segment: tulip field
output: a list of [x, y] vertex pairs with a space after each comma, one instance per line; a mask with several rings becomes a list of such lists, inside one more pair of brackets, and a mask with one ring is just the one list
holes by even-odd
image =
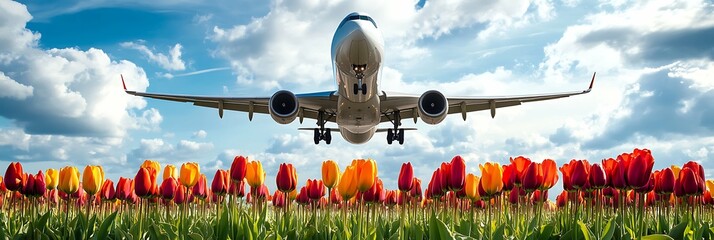
[[[399, 173], [378, 172], [377, 160], [357, 159], [342, 168], [332, 160], [322, 162], [322, 179], [300, 179], [294, 167], [287, 163], [281, 164], [274, 180], [277, 189], [268, 189], [262, 163], [237, 156], [229, 169], [217, 170], [209, 183], [197, 163], [184, 163], [179, 167], [148, 160], [138, 167], [136, 175], [119, 178], [116, 183], [105, 177], [102, 166], [67, 166], [60, 169], [34, 169], [29, 173], [18, 161], [10, 164], [0, 182], [0, 239], [490, 239], [714, 239], [714, 202], [711, 195], [714, 181], [706, 179], [703, 166], [696, 162], [655, 170], [653, 154], [645, 148], [600, 161], [574, 160], [558, 163], [553, 160], [532, 161], [522, 156], [511, 158], [507, 165], [492, 162], [480, 164], [478, 173], [467, 173], [464, 158], [456, 156], [435, 169], [430, 179], [415, 179], [412, 163], [404, 163]], [[385, 189], [381, 175], [397, 179], [397, 189]], [[555, 184], [562, 184], [563, 192], [548, 192]]]

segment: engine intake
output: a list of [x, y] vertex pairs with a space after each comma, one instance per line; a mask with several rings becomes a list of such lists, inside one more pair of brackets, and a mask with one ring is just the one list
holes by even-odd
[[299, 103], [298, 98], [291, 92], [286, 90], [282, 90], [277, 92], [272, 95], [269, 101], [269, 109], [271, 117], [277, 122], [281, 124], [288, 124], [295, 120], [297, 116], [299, 107]]
[[440, 92], [435, 90], [429, 90], [421, 95], [418, 101], [418, 105], [419, 115], [422, 121], [428, 124], [438, 124], [444, 120], [448, 112], [448, 101], [444, 95]]

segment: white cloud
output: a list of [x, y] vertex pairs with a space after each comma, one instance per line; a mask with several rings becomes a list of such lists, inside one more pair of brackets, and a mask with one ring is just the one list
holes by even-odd
[[190, 161], [197, 162], [207, 154], [214, 148], [213, 144], [209, 142], [198, 142], [187, 140], [180, 140], [175, 145], [158, 138], [152, 139], [141, 139], [138, 148], [132, 149], [128, 155], [128, 163], [133, 164], [139, 164], [146, 159], [156, 160], [162, 163], [170, 163], [179, 166], [181, 163]]
[[282, 88], [298, 89], [302, 87], [320, 88], [332, 82], [332, 67], [329, 61], [332, 36], [337, 26], [346, 14], [356, 9], [372, 14], [388, 45], [385, 53], [390, 63], [398, 65], [402, 62], [414, 61], [429, 54], [429, 50], [416, 44], [423, 38], [437, 38], [459, 28], [473, 27], [480, 24], [486, 25], [485, 30], [497, 33], [511, 27], [519, 27], [524, 26], [533, 19], [545, 19], [552, 15], [552, 7], [549, 1], [537, 1], [534, 8], [537, 13], [527, 13], [532, 4], [528, 1], [427, 1], [424, 7], [420, 9], [415, 8], [417, 1], [409, 0], [398, 0], [385, 3], [380, 1], [345, 1], [341, 2], [319, 1], [273, 1], [269, 14], [253, 19], [248, 23], [226, 28], [215, 26], [210, 39], [218, 44], [217, 54], [229, 60], [234, 71], [237, 75], [237, 82], [242, 85], [257, 86], [263, 89]]
[[156, 63], [161, 67], [167, 70], [172, 71], [180, 71], [186, 69], [184, 61], [181, 58], [182, 54], [181, 49], [182, 49], [182, 45], [178, 43], [173, 46], [169, 50], [168, 54], [160, 53], [155, 53], [146, 46], [141, 42], [124, 42], [120, 45], [125, 48], [133, 49], [137, 50], [143, 54], [152, 62]]
[[200, 139], [206, 138], [207, 134], [208, 133], [204, 130], [201, 130], [197, 131], [192, 134], [194, 138], [202, 138]]
[[2, 72], [0, 72], [0, 89], [4, 89], [0, 93], [0, 97], [11, 98], [18, 100], [23, 100], [33, 95], [33, 87], [21, 84], [12, 79], [8, 77]]

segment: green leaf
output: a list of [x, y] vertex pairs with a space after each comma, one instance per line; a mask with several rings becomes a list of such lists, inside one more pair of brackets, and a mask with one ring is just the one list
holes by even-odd
[[109, 232], [109, 228], [112, 226], [118, 212], [114, 212], [105, 218], [97, 232], [96, 236], [95, 234], [95, 239], [101, 240], [103, 239], [107, 239], [107, 236]]
[[506, 225], [507, 224], [503, 224], [499, 226], [493, 234], [493, 239], [504, 239], [505, 234], [504, 233]]
[[203, 240], [203, 238], [200, 234], [194, 233], [190, 233], [189, 236], [192, 240]]
[[675, 239], [670, 236], [662, 234], [655, 234], [651, 235], [644, 236], [640, 239], [645, 240], [673, 240]]
[[579, 226], [580, 232], [584, 238], [584, 240], [590, 240], [595, 238], [594, 236], [587, 226], [581, 221], [579, 221], [577, 222]]
[[430, 239], [453, 239], [453, 236], [447, 226], [441, 220], [437, 219], [435, 214], [432, 214], [432, 215], [429, 221], [429, 233]]
[[610, 240], [612, 239], [615, 232], [615, 227], [616, 223], [614, 222], [616, 218], [611, 218], [606, 224], [602, 231], [601, 236], [601, 240]]
[[668, 234], [671, 238], [678, 239], [684, 239], [684, 233], [687, 227], [688, 223], [687, 221], [683, 221], [671, 229]]

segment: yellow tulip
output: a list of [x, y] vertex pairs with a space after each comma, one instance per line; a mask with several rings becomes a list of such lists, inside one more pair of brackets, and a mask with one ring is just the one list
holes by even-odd
[[706, 183], [706, 185], [710, 192], [714, 192], [714, 180], [707, 180]]
[[157, 161], [149, 160], [145, 160], [141, 166], [140, 167], [140, 168], [143, 167], [149, 168], [155, 170], [155, 173], [157, 173], [161, 172], [161, 168], [159, 163]]
[[175, 166], [171, 164], [169, 164], [165, 166], [163, 176], [163, 180], [167, 180], [165, 179], [170, 178], [178, 179], [177, 176], [177, 170]]
[[340, 194], [343, 198], [345, 200], [349, 199], [356, 195], [357, 191], [357, 182], [355, 172], [355, 166], [350, 164], [345, 170], [340, 179], [337, 187]]
[[188, 162], [190, 163], [185, 163], [181, 166], [179, 179], [182, 185], [186, 186], [187, 187], [192, 187], [198, 182], [200, 175], [200, 169], [198, 164], [194, 162]]
[[681, 170], [681, 167], [675, 165], [671, 165], [671, 170], [673, 171], [675, 179], [678, 179], [679, 174]]
[[335, 161], [331, 160], [327, 160], [322, 163], [322, 179], [324, 184], [328, 189], [332, 189], [338, 182], [340, 177], [340, 172], [339, 167]]
[[73, 194], [79, 190], [79, 182], [80, 174], [77, 168], [73, 166], [65, 166], [60, 171], [58, 188], [62, 191], [67, 194]]
[[46, 187], [49, 191], [50, 190], [56, 189], [59, 183], [59, 171], [55, 169], [51, 168], [46, 170], [46, 174], [45, 179]]
[[93, 166], [89, 165], [85, 167], [82, 178], [82, 188], [86, 191], [89, 196], [92, 196], [96, 193], [100, 191], [104, 181], [104, 174], [103, 170], [101, 166]]
[[479, 200], [480, 196], [479, 197], [478, 186], [480, 182], [478, 177], [471, 173], [466, 176], [464, 190], [467, 197], [473, 200]]
[[257, 161], [252, 161], [247, 164], [246, 174], [245, 178], [247, 182], [251, 187], [256, 188], [260, 187], [264, 182], [265, 176], [266, 174], [263, 169], [261, 162]]
[[358, 161], [358, 165], [356, 171], [357, 183], [357, 187], [360, 192], [364, 192], [370, 189], [374, 183], [374, 180], [377, 174], [376, 162], [371, 159], [367, 159], [369, 160], [364, 160]]
[[492, 196], [501, 191], [503, 185], [502, 178], [502, 174], [500, 164], [487, 162], [485, 165], [479, 165], [482, 173], [482, 176], [480, 180], [480, 184], [484, 191], [490, 196]]

